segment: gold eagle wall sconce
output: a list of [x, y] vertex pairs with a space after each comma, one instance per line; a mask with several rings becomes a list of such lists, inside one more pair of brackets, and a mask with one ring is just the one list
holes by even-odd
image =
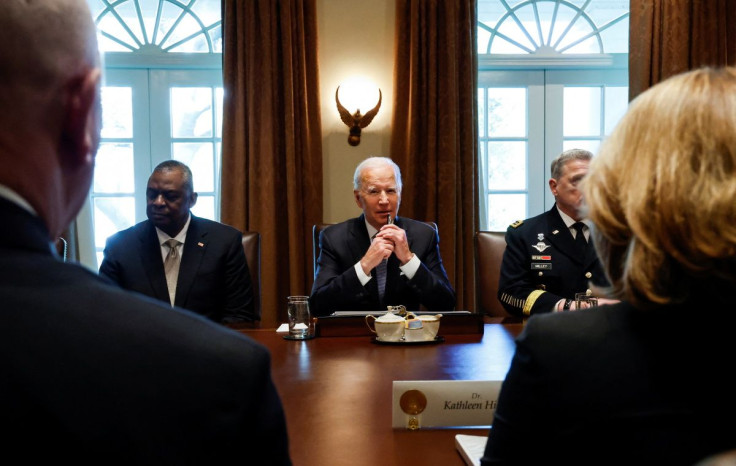
[[338, 85], [335, 95], [337, 106], [341, 119], [349, 128], [348, 143], [352, 146], [357, 146], [360, 142], [361, 130], [369, 125], [378, 112], [381, 105], [382, 95], [380, 88], [378, 89], [379, 97], [378, 102], [375, 107], [363, 114], [361, 114], [360, 109], [356, 109], [355, 113], [351, 114], [347, 108], [341, 104], [338, 95], [340, 87]]

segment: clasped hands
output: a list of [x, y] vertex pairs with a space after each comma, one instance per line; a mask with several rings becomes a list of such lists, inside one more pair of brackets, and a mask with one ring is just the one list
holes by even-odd
[[370, 276], [370, 271], [378, 265], [385, 259], [387, 259], [394, 253], [399, 260], [402, 266], [412, 259], [413, 255], [409, 247], [405, 231], [396, 225], [392, 224], [386, 224], [379, 230], [366, 253], [360, 261], [360, 264], [365, 274]]

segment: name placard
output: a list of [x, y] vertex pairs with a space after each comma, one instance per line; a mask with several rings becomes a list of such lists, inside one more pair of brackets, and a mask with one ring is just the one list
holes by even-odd
[[397, 381], [393, 381], [392, 424], [393, 428], [416, 429], [458, 426], [477, 427], [489, 427], [493, 419], [502, 382], [501, 380], [487, 381]]

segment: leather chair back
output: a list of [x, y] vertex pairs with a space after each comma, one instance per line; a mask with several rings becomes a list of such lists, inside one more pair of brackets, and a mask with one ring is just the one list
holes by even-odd
[[313, 224], [312, 240], [313, 246], [313, 278], [316, 279], [317, 267], [317, 261], [319, 257], [320, 252], [319, 241], [319, 236], [322, 230], [334, 224], [332, 223]]
[[505, 232], [499, 231], [478, 231], [475, 235], [475, 278], [476, 308], [477, 312], [494, 317], [508, 317], [512, 316], [503, 307], [498, 298], [498, 288], [503, 255], [506, 247], [505, 238]]
[[261, 237], [259, 232], [251, 231], [246, 231], [242, 233], [243, 235], [242, 242], [247, 264], [249, 269], [254, 295], [255, 309], [258, 315], [261, 315], [261, 270], [260, 266], [261, 260]]

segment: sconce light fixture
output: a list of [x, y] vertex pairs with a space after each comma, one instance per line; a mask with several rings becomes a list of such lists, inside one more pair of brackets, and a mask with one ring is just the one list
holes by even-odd
[[340, 87], [338, 85], [335, 96], [338, 110], [342, 121], [350, 128], [348, 139], [348, 143], [352, 146], [357, 146], [360, 142], [361, 129], [366, 127], [375, 117], [380, 107], [382, 99], [382, 94], [379, 87], [378, 92], [379, 96], [377, 105], [363, 115], [358, 107], [352, 115], [347, 108], [341, 104], [338, 95]]

